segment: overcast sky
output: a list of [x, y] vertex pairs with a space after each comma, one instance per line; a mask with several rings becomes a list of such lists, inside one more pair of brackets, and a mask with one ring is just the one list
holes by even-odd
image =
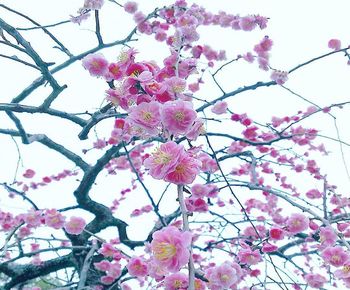
[[[201, 29], [202, 43], [207, 43], [217, 49], [226, 49], [228, 60], [248, 51], [267, 34], [275, 42], [271, 54], [271, 66], [277, 69], [288, 70], [308, 60], [330, 51], [327, 46], [328, 39], [339, 38], [344, 46], [349, 44], [349, 14], [350, 4], [348, 0], [329, 1], [323, 0], [295, 0], [291, 1], [269, 0], [224, 0], [218, 1], [206, 0], [197, 2], [212, 11], [224, 11], [240, 15], [259, 14], [270, 18], [267, 29], [248, 33], [215, 27]], [[306, 67], [291, 75], [286, 85], [309, 100], [321, 106], [350, 100], [350, 90], [349, 86], [350, 66], [346, 66], [346, 60], [342, 55], [338, 54]], [[272, 115], [282, 116], [295, 114], [298, 110], [304, 110], [309, 104], [279, 87], [271, 87], [248, 92], [235, 97], [230, 103], [230, 108], [234, 111], [240, 113], [246, 112], [258, 121], [264, 123], [269, 122]], [[52, 107], [72, 112], [82, 112], [98, 108], [102, 102], [106, 85], [103, 81], [91, 78], [78, 62], [63, 72], [57, 74], [58, 82], [69, 85]], [[74, 15], [83, 2], [79, 0], [4, 0], [0, 2], [31, 17], [43, 25], [69, 19], [69, 15]], [[20, 115], [29, 133], [46, 133], [53, 139], [80, 153], [82, 148], [91, 148], [92, 140], [78, 143], [77, 135], [79, 128], [45, 116], [37, 117]], [[35, 71], [22, 65], [0, 58], [0, 102], [8, 102], [35, 79], [38, 75]], [[73, 165], [36, 143], [29, 146], [20, 146], [25, 168], [34, 168], [38, 173], [38, 177], [57, 173], [67, 168], [71, 169]], [[51, 30], [75, 55], [96, 45], [92, 18], [80, 26], [68, 23]], [[121, 8], [107, 1], [101, 12], [102, 33], [107, 42], [123, 38], [132, 30], [134, 24], [129, 15], [123, 14]], [[260, 81], [269, 80], [269, 73], [258, 70], [255, 64], [251, 65], [241, 62], [230, 66], [220, 74], [218, 78], [223, 87], [228, 91]], [[43, 207], [64, 206], [75, 201], [70, 192], [77, 184], [74, 178], [64, 182], [64, 186], [53, 184], [44, 189], [31, 193], [31, 197]], [[328, 174], [331, 183], [339, 185], [341, 191], [349, 191], [349, 181], [346, 175], [338, 143], [325, 141], [328, 147], [333, 154], [320, 160]], [[12, 180], [16, 168], [17, 150], [11, 138], [0, 136], [0, 182]], [[51, 49], [53, 45], [44, 34], [37, 30], [22, 33], [40, 53], [45, 61], [59, 63], [65, 60], [65, 56], [56, 49]], [[138, 60], [155, 60], [160, 63], [168, 51], [159, 45], [140, 36], [138, 41], [134, 43], [139, 51]], [[118, 179], [109, 180], [107, 185], [100, 183], [98, 189], [92, 191], [92, 195], [109, 205], [115, 194], [119, 193], [121, 180], [129, 180], [127, 173], [121, 173]], [[336, 132], [332, 118], [326, 115], [320, 115], [310, 119], [309, 126], [320, 126], [322, 134], [336, 138]], [[350, 143], [350, 133], [348, 126], [350, 119], [349, 109], [345, 108], [342, 112], [337, 110], [337, 120], [342, 141]], [[16, 27], [30, 27], [31, 24], [11, 14], [0, 7], [0, 17]], [[19, 210], [27, 206], [23, 203], [9, 201], [0, 187], [0, 207]], [[200, 91], [201, 96], [206, 95], [209, 101], [221, 94], [207, 76], [205, 90]], [[25, 101], [24, 104], [38, 105], [49, 90], [41, 88]], [[140, 4], [141, 9], [147, 13], [160, 6], [172, 2], [148, 0]], [[102, 52], [112, 61], [117, 57], [121, 47], [114, 47]], [[4, 113], [0, 113], [0, 128], [14, 128]], [[110, 131], [110, 127], [100, 126], [97, 131], [101, 137]], [[344, 157], [348, 164], [350, 159], [349, 148], [344, 146]], [[0, 45], [0, 53], [12, 55], [15, 53]], [[137, 201], [141, 206], [148, 202], [144, 197], [138, 197]], [[89, 154], [85, 157], [92, 162], [96, 159], [96, 154]], [[131, 214], [127, 210], [121, 214]], [[139, 231], [148, 231], [147, 227]], [[128, 186], [127, 181], [122, 186]]]

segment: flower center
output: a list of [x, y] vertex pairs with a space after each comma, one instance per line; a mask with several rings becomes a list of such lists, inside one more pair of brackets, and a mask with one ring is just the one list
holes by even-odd
[[184, 174], [185, 170], [185, 166], [182, 164], [180, 164], [176, 166], [175, 171], [176, 173], [180, 174]]
[[174, 285], [173, 285], [176, 289], [180, 289], [178, 288], [182, 287], [182, 282], [179, 280], [175, 280]]
[[157, 260], [164, 260], [168, 259], [172, 257], [176, 254], [176, 250], [175, 245], [164, 242], [159, 242], [161, 243], [157, 243], [154, 248], [154, 255]]
[[154, 159], [155, 163], [160, 164], [166, 164], [170, 162], [171, 160], [171, 156], [168, 154], [158, 149], [155, 153], [154, 155]]
[[183, 112], [176, 112], [174, 116], [174, 118], [178, 121], [183, 121], [185, 116]]
[[224, 283], [225, 282], [229, 280], [229, 276], [225, 274], [223, 275], [221, 275], [221, 279]]
[[143, 112], [142, 113], [143, 119], [146, 121], [150, 121], [152, 118], [152, 113], [150, 112], [145, 111]]

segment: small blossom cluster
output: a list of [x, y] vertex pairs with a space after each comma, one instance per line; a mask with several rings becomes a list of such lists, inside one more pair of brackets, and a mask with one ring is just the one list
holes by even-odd
[[184, 147], [172, 141], [168, 141], [160, 146], [153, 154], [144, 161], [144, 166], [148, 169], [151, 176], [156, 179], [160, 179], [177, 184], [191, 184], [199, 173], [200, 171], [201, 162], [187, 151], [185, 151]]
[[[76, 176], [79, 172], [76, 170], [70, 170], [66, 169], [61, 172], [55, 175], [47, 176], [42, 177], [42, 180], [38, 182], [31, 181], [28, 185], [28, 183], [21, 181], [16, 181], [16, 185], [21, 187], [21, 189], [24, 193], [29, 191], [31, 189], [35, 190], [41, 187], [46, 186], [52, 182], [53, 181], [59, 181], [62, 179], [72, 176]], [[23, 177], [27, 179], [31, 179], [35, 176], [36, 172], [32, 169], [28, 169], [23, 173]], [[10, 192], [10, 197], [14, 197], [14, 193]]]

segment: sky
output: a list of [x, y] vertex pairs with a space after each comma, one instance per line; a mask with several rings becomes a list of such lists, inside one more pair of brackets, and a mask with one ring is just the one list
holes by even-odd
[[[250, 14], [258, 14], [269, 17], [268, 29], [249, 33], [214, 27], [210, 27], [200, 30], [202, 41], [217, 49], [225, 49], [228, 60], [248, 51], [267, 34], [274, 42], [271, 56], [271, 66], [276, 69], [288, 70], [308, 60], [330, 51], [327, 44], [330, 38], [337, 38], [342, 41], [343, 47], [349, 44], [349, 19], [348, 14], [350, 3], [346, 0], [329, 1], [323, 0], [294, 1], [266, 0], [223, 0], [219, 1], [204, 0], [196, 2], [214, 12], [219, 11], [243, 15]], [[322, 107], [331, 104], [350, 100], [349, 80], [350, 70], [343, 55], [337, 54], [305, 67], [290, 75], [286, 86], [310, 101]], [[276, 86], [251, 91], [235, 96], [229, 103], [232, 110], [239, 113], [247, 112], [251, 117], [262, 123], [269, 122], [272, 115], [282, 116], [295, 114], [299, 110], [305, 110], [310, 104], [280, 87]], [[54, 103], [53, 107], [77, 113], [96, 110], [102, 103], [106, 86], [101, 80], [91, 78], [78, 61], [62, 73], [57, 73], [58, 82], [70, 85]], [[41, 24], [45, 25], [68, 19], [70, 15], [74, 15], [84, 1], [76, 0], [49, 1], [45, 0], [2, 0], [1, 3], [28, 15]], [[90, 148], [93, 141], [78, 142], [78, 128], [46, 116], [35, 117], [28, 115], [20, 115], [28, 132], [48, 134], [51, 138], [65, 145], [76, 152], [81, 152], [81, 147]], [[0, 58], [0, 102], [8, 102], [39, 75], [28, 67]], [[37, 144], [26, 146], [19, 145], [24, 168], [35, 168], [39, 176], [54, 174], [66, 169], [72, 169], [72, 164]], [[241, 62], [230, 65], [218, 75], [218, 79], [223, 88], [228, 91], [260, 81], [268, 81], [270, 74], [257, 69], [256, 65]], [[96, 44], [92, 19], [80, 26], [70, 23], [50, 29], [75, 55]], [[131, 16], [123, 14], [121, 8], [107, 1], [101, 12], [101, 25], [106, 42], [124, 38], [134, 26]], [[349, 147], [344, 146], [342, 156], [338, 143], [324, 139], [332, 154], [319, 160], [326, 170], [331, 182], [338, 185], [340, 191], [349, 192], [349, 180], [343, 165], [343, 159], [349, 163], [350, 157]], [[43, 207], [65, 206], [75, 201], [69, 191], [78, 184], [74, 177], [65, 181], [31, 193], [31, 197]], [[0, 136], [0, 182], [12, 180], [15, 172], [18, 152], [12, 138]], [[122, 172], [116, 177], [101, 176], [101, 183], [97, 180], [98, 185], [90, 194], [108, 205], [123, 186], [128, 186], [128, 173]], [[33, 47], [39, 51], [45, 61], [59, 63], [65, 60], [65, 56], [57, 50], [45, 35], [40, 30], [22, 32], [30, 41]], [[138, 36], [138, 41], [131, 43], [140, 51], [138, 58], [143, 59], [160, 61], [168, 54], [167, 50], [142, 36]], [[306, 122], [311, 126], [320, 126], [322, 135], [337, 138], [334, 122], [328, 115], [319, 115]], [[348, 126], [350, 119], [349, 109], [345, 107], [342, 111], [338, 110], [336, 114], [339, 133], [343, 141], [350, 143], [350, 133]], [[6, 197], [6, 193], [0, 187], [0, 208], [18, 211], [28, 206], [24, 203], [11, 201]], [[0, 7], [0, 17], [16, 27], [30, 27], [31, 25]], [[207, 75], [205, 85], [200, 92], [208, 101], [221, 95]], [[154, 8], [169, 4], [171, 1], [146, 0], [139, 3], [142, 11], [151, 12]], [[40, 88], [22, 104], [38, 105], [47, 92], [48, 88]], [[121, 46], [103, 50], [104, 55], [112, 61], [119, 54]], [[5, 115], [0, 111], [0, 128], [14, 128]], [[97, 127], [98, 137], [110, 132], [109, 122]], [[149, 230], [147, 227], [139, 228], [135, 227], [131, 235], [141, 236]], [[141, 205], [148, 201], [141, 195], [131, 200]], [[96, 160], [97, 153], [84, 155], [90, 163]], [[12, 51], [0, 45], [0, 53], [14, 55]], [[120, 212], [121, 216], [130, 215], [130, 209]], [[126, 219], [133, 225], [135, 220]], [[20, 168], [19, 175], [24, 171]], [[94, 131], [89, 136], [94, 137]]]

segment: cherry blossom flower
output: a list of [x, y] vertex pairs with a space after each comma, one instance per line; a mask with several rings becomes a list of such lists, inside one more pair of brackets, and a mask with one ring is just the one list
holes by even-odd
[[320, 198], [322, 197], [322, 193], [316, 189], [313, 189], [309, 190], [307, 193], [306, 191], [306, 196], [311, 199], [315, 199]]
[[173, 171], [169, 172], [165, 177], [164, 180], [170, 182], [177, 184], [191, 184], [199, 173], [200, 171], [201, 161], [188, 155], [181, 158], [180, 159], [175, 167]]
[[284, 238], [284, 233], [285, 233], [283, 229], [275, 227], [274, 227], [269, 230], [269, 238], [272, 240], [283, 240]]
[[111, 266], [111, 262], [107, 260], [102, 260], [102, 261], [94, 263], [94, 266], [97, 270], [106, 272], [107, 271], [109, 270]]
[[327, 227], [322, 227], [321, 226], [319, 235], [320, 237], [320, 241], [323, 247], [324, 246], [333, 246], [337, 240], [338, 238], [338, 237], [334, 230], [331, 226], [325, 226]]
[[90, 54], [84, 57], [82, 61], [82, 64], [84, 68], [88, 70], [91, 76], [95, 76], [100, 77], [106, 75], [108, 71], [108, 66], [109, 66], [108, 62], [105, 58], [101, 53], [96, 53], [94, 54]]
[[165, 175], [174, 170], [178, 163], [179, 159], [181, 159], [185, 153], [183, 146], [179, 145], [172, 141], [168, 141], [168, 142], [161, 145], [151, 156], [144, 160], [144, 166], [148, 169], [151, 176], [156, 179], [164, 179]]
[[349, 260], [345, 262], [341, 269], [339, 269], [334, 272], [334, 276], [339, 279], [349, 279], [350, 277], [350, 260]]
[[148, 271], [148, 265], [145, 260], [139, 257], [132, 257], [129, 261], [126, 267], [127, 267], [129, 274], [133, 276], [139, 277], [143, 277], [147, 275]]
[[328, 47], [335, 50], [340, 50], [341, 48], [341, 41], [338, 39], [330, 39], [328, 43]]
[[283, 85], [288, 79], [288, 72], [285, 71], [275, 70], [271, 73], [271, 79], [277, 83], [279, 85]]
[[226, 102], [224, 101], [217, 101], [211, 109], [212, 112], [219, 115], [222, 114], [226, 113], [227, 108], [228, 106]]
[[104, 0], [85, 0], [84, 4], [84, 8], [88, 9], [97, 10], [101, 9], [104, 3]]
[[31, 178], [34, 177], [35, 173], [35, 171], [31, 169], [27, 169], [23, 175], [23, 177], [27, 178]]
[[136, 2], [132, 1], [129, 1], [124, 4], [124, 10], [129, 13], [132, 14], [136, 12], [138, 8], [138, 4]]
[[238, 252], [237, 256], [240, 262], [245, 264], [252, 265], [258, 264], [262, 259], [258, 249], [253, 251], [249, 248], [243, 248]]
[[309, 284], [307, 285], [313, 288], [319, 289], [323, 287], [324, 283], [328, 282], [327, 281], [327, 279], [323, 276], [319, 274], [318, 274], [308, 273], [310, 274], [306, 274], [304, 278], [305, 278], [305, 281]]
[[78, 235], [84, 230], [86, 223], [84, 219], [80, 217], [78, 217], [72, 216], [69, 221], [66, 221], [64, 227], [67, 232], [67, 233], [71, 234]]
[[151, 248], [155, 262], [160, 266], [171, 272], [177, 272], [183, 266], [188, 262], [190, 253], [189, 250], [189, 246], [191, 245], [192, 235], [190, 232], [182, 232], [177, 228], [173, 226], [167, 226], [161, 230], [157, 231], [152, 235], [153, 239], [151, 243]]
[[50, 227], [53, 227], [54, 229], [58, 229], [62, 228], [64, 224], [65, 218], [62, 214], [55, 209], [48, 209], [47, 211], [46, 209], [44, 216], [45, 224]]
[[287, 229], [289, 233], [294, 234], [299, 233], [307, 229], [309, 224], [309, 221], [307, 217], [306, 217], [302, 214], [297, 213], [293, 213], [288, 219], [286, 225], [287, 225]]
[[129, 114], [128, 119], [130, 119], [134, 125], [139, 126], [147, 132], [145, 133], [152, 135], [156, 135], [158, 131], [158, 127], [160, 123], [160, 106], [158, 102], [153, 101], [149, 103], [144, 102], [131, 109], [131, 111]]
[[163, 106], [161, 110], [161, 119], [162, 123], [169, 133], [175, 135], [186, 134], [189, 130], [193, 124], [197, 116], [196, 112], [194, 111], [192, 103], [180, 100], [176, 100], [174, 101], [166, 102]]
[[242, 272], [240, 267], [237, 263], [225, 262], [219, 266], [213, 267], [208, 268], [205, 273], [205, 277], [209, 280], [209, 286], [208, 284], [209, 289], [216, 290], [222, 290], [230, 288], [232, 286], [238, 282], [239, 282], [241, 275]]
[[334, 247], [328, 247], [323, 251], [321, 256], [325, 261], [325, 262], [330, 264], [336, 267], [340, 267], [344, 265], [347, 260], [349, 260], [350, 257], [348, 253], [344, 251], [344, 249], [340, 246], [336, 246]]
[[166, 290], [170, 290], [187, 289], [188, 285], [188, 275], [184, 274], [185, 273], [177, 272], [179, 273], [175, 273], [168, 275], [170, 276], [166, 276], [164, 280], [164, 289]]

